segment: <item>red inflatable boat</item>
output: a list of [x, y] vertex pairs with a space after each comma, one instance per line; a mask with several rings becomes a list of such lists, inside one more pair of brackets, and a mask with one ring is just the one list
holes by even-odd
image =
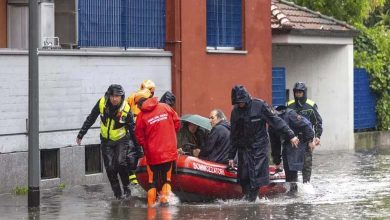
[[[176, 164], [172, 177], [172, 192], [182, 201], [206, 201], [216, 199], [239, 199], [243, 197], [240, 185], [238, 184], [236, 171], [232, 170], [228, 170], [226, 165], [203, 160], [191, 156], [179, 155]], [[285, 177], [284, 172], [275, 173], [275, 167], [271, 166], [269, 167], [270, 177], [270, 184], [266, 186], [260, 187], [259, 196], [268, 196], [274, 194], [286, 192]], [[144, 158], [140, 159], [136, 173], [139, 184], [146, 190], [148, 189], [148, 178], [146, 168], [146, 159]]]

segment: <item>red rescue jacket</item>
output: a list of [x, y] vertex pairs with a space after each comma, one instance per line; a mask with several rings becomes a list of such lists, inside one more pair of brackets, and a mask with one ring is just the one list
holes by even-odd
[[136, 122], [135, 135], [139, 144], [143, 146], [144, 152], [148, 165], [156, 165], [175, 160], [177, 159], [177, 143], [176, 134], [180, 128], [180, 120], [176, 112], [169, 106], [163, 103], [158, 102], [157, 98], [150, 98], [144, 102], [142, 106], [141, 111], [138, 116]]

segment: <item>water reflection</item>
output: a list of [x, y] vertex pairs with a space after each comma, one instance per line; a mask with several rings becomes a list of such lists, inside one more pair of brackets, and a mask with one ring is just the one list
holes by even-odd
[[145, 192], [139, 188], [132, 188], [132, 197], [128, 200], [119, 201], [114, 198], [108, 184], [67, 188], [63, 190], [51, 190], [41, 191], [41, 207], [37, 209], [27, 209], [27, 197], [10, 195], [11, 194], [0, 195], [0, 219], [148, 219], [240, 219], [347, 219], [390, 218], [390, 155], [385, 155], [374, 153], [337, 152], [314, 154], [312, 184], [298, 184], [298, 192], [293, 195], [281, 195], [274, 197], [259, 199], [254, 203], [250, 203], [240, 200], [219, 200], [209, 203], [182, 203], [173, 200], [170, 207], [162, 207], [146, 208]]

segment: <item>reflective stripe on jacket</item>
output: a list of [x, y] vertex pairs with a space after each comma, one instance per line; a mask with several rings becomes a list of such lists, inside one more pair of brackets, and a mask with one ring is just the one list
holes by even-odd
[[110, 117], [106, 117], [105, 113], [106, 103], [107, 101], [105, 97], [102, 97], [99, 102], [99, 109], [101, 120], [100, 129], [101, 127], [101, 136], [106, 139], [114, 141], [116, 141], [124, 137], [127, 133], [125, 125], [125, 120], [130, 110], [130, 107], [125, 100], [123, 102], [119, 109], [117, 114], [116, 115], [117, 120], [114, 119]]

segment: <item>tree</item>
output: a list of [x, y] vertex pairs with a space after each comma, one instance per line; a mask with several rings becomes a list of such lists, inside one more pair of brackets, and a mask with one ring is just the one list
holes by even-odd
[[327, 16], [332, 16], [337, 19], [345, 21], [353, 25], [357, 23], [363, 23], [364, 20], [368, 18], [371, 12], [377, 8], [382, 6], [386, 0], [292, 0], [299, 5], [304, 6], [312, 10], [318, 11]]
[[384, 7], [378, 7], [371, 13], [369, 17], [365, 22], [365, 26], [370, 27], [372, 27], [376, 25], [382, 25], [388, 28], [390, 27], [390, 0], [386, 0], [383, 6]]

